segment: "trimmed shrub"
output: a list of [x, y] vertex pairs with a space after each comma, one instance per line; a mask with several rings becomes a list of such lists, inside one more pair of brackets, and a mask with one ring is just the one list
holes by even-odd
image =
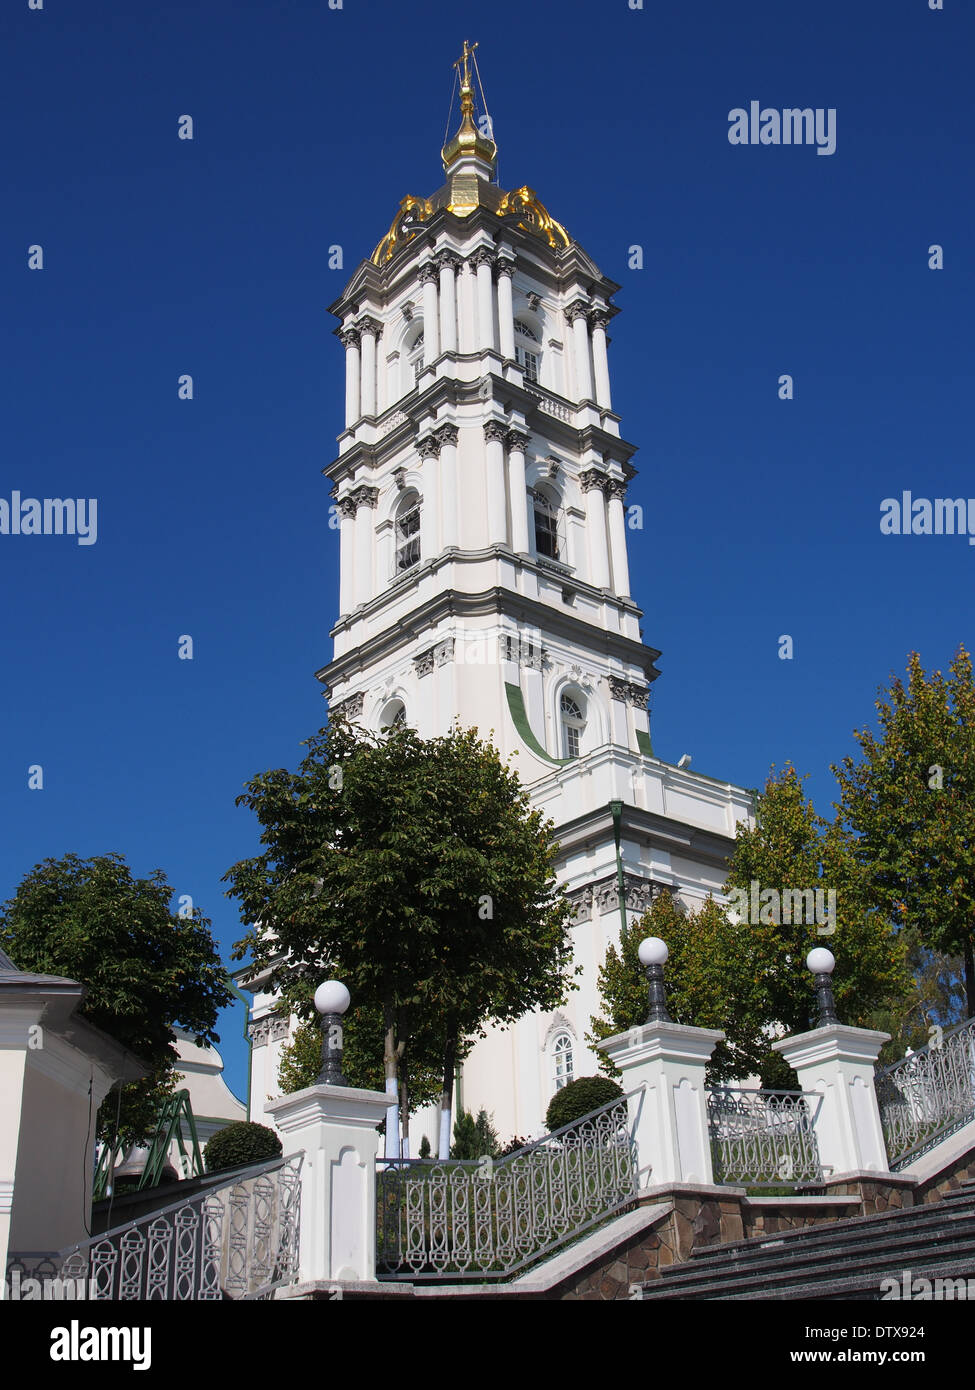
[[204, 1148], [204, 1161], [207, 1172], [214, 1172], [261, 1163], [279, 1156], [282, 1151], [282, 1144], [278, 1135], [268, 1127], [251, 1121], [239, 1121], [230, 1124], [213, 1135]]
[[551, 1133], [571, 1123], [592, 1111], [624, 1095], [622, 1088], [608, 1078], [592, 1076], [578, 1078], [557, 1091], [550, 1101], [546, 1114], [546, 1126]]

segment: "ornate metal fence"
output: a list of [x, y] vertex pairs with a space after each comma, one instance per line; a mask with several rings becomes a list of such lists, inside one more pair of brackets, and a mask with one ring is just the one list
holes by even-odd
[[67, 1249], [51, 1254], [14, 1253], [8, 1259], [7, 1278], [13, 1297], [23, 1296], [27, 1280], [59, 1280], [63, 1289], [69, 1280], [82, 1297], [105, 1301], [258, 1299], [267, 1297], [280, 1286], [293, 1282], [297, 1274], [301, 1154], [242, 1171], [233, 1180]]
[[821, 1099], [818, 1095], [794, 1092], [721, 1088], [708, 1093], [708, 1122], [715, 1183], [759, 1187], [784, 1187], [822, 1183], [823, 1175], [816, 1138], [812, 1124]]
[[636, 1150], [624, 1097], [499, 1160], [459, 1161], [416, 1160], [388, 1163], [377, 1172], [377, 1270], [380, 1279], [503, 1279], [575, 1237], [629, 1203], [639, 1190]]
[[975, 1117], [975, 1018], [943, 1033], [939, 1046], [925, 1046], [877, 1074], [875, 1084], [890, 1168], [896, 1171]]

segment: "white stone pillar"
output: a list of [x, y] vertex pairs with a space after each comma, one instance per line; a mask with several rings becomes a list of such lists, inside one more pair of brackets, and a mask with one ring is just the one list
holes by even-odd
[[417, 441], [417, 451], [421, 459], [421, 473], [423, 477], [422, 502], [420, 516], [420, 561], [428, 560], [439, 554], [438, 518], [438, 506], [440, 495], [439, 466], [440, 444], [434, 434]]
[[475, 278], [473, 264], [468, 260], [462, 262], [459, 268], [457, 284], [458, 290], [458, 351], [462, 354], [472, 354], [476, 347], [475, 314]]
[[588, 548], [590, 563], [590, 581], [596, 588], [607, 589], [610, 584], [606, 524], [606, 510], [603, 488], [607, 480], [605, 475], [594, 469], [590, 469], [580, 474], [580, 481], [585, 496], [587, 519]]
[[487, 544], [507, 543], [504, 469], [504, 447], [507, 434], [507, 426], [501, 420], [489, 420], [484, 425], [486, 458], [487, 526]]
[[493, 350], [496, 346], [496, 337], [494, 327], [494, 301], [492, 271], [494, 257], [490, 249], [481, 247], [471, 258], [471, 263], [475, 270], [477, 285], [478, 315], [477, 348]]
[[299, 1283], [376, 1280], [376, 1156], [380, 1137], [375, 1127], [382, 1122], [389, 1101], [385, 1093], [340, 1086], [316, 1085], [267, 1103], [265, 1108], [282, 1137], [285, 1158], [302, 1150], [299, 1258]]
[[626, 491], [626, 484], [622, 480], [610, 479], [607, 485], [607, 507], [613, 587], [616, 594], [621, 597], [630, 597], [624, 502]]
[[355, 589], [354, 598], [355, 606], [359, 606], [369, 601], [374, 596], [374, 539], [373, 512], [378, 496], [378, 489], [367, 486], [358, 486], [350, 496], [356, 504], [355, 525]]
[[593, 388], [588, 325], [588, 307], [584, 302], [577, 300], [568, 306], [565, 311], [567, 319], [572, 326], [575, 350], [574, 355], [577, 398], [580, 402], [593, 398]]
[[433, 363], [440, 354], [439, 312], [439, 296], [438, 291], [439, 273], [434, 262], [424, 262], [419, 269], [419, 278], [423, 288], [422, 308], [424, 337], [423, 352], [423, 363], [426, 367]]
[[373, 318], [366, 316], [358, 322], [361, 340], [361, 416], [375, 416], [376, 410], [376, 339], [382, 324]]
[[501, 357], [506, 360], [514, 360], [515, 355], [512, 282], [515, 266], [514, 260], [503, 258], [497, 261], [497, 281], [498, 315]]
[[441, 550], [458, 547], [459, 542], [458, 527], [458, 429], [453, 423], [445, 423], [436, 429], [435, 437], [440, 446], [439, 469], [441, 507]]
[[808, 1101], [821, 1162], [831, 1180], [843, 1174], [859, 1171], [888, 1172], [889, 1165], [874, 1085], [874, 1064], [889, 1034], [832, 1023], [772, 1044], [773, 1050], [780, 1052], [796, 1073], [801, 1091], [819, 1094], [821, 1102]]
[[358, 330], [354, 328], [340, 330], [339, 337], [346, 350], [346, 389], [345, 422], [346, 428], [351, 428], [358, 421], [360, 414], [360, 369], [359, 336]]
[[356, 502], [351, 496], [347, 495], [337, 500], [340, 518], [340, 585], [339, 608], [340, 615], [345, 615], [351, 612], [354, 605], [354, 592], [355, 576], [354, 567]]
[[528, 500], [525, 463], [525, 451], [530, 438], [527, 433], [512, 428], [508, 433], [508, 470], [512, 528], [512, 547], [517, 554], [529, 553]]
[[437, 254], [436, 263], [439, 270], [440, 284], [440, 339], [442, 351], [446, 353], [457, 353], [456, 269], [459, 263], [458, 257], [450, 251], [442, 251]]
[[637, 1144], [639, 1166], [645, 1188], [679, 1183], [714, 1184], [706, 1108], [705, 1069], [715, 1046], [726, 1036], [722, 1031], [658, 1022], [631, 1029], [597, 1044], [622, 1072], [620, 1083], [626, 1093], [639, 1087], [645, 1088], [628, 1102], [632, 1132]]
[[592, 331], [591, 335], [596, 401], [599, 406], [606, 409], [611, 409], [611, 391], [607, 349], [606, 328], [609, 316], [604, 310], [596, 310], [592, 316]]

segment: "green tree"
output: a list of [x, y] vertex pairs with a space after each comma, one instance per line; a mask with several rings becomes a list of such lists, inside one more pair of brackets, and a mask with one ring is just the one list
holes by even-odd
[[174, 1088], [174, 1067], [178, 1060], [173, 1025], [179, 1024], [195, 1034], [200, 1044], [220, 1041], [214, 1031], [218, 1010], [233, 1000], [206, 918], [195, 908], [189, 917], [169, 910], [173, 893], [161, 869], [134, 880], [123, 855], [114, 853], [84, 860], [72, 854], [38, 863], [0, 910], [0, 943], [21, 969], [73, 978], [87, 987], [79, 1013], [138, 1056], [150, 1070], [147, 1077], [111, 1093], [99, 1110], [98, 1136], [113, 1139], [118, 1109], [120, 1145], [145, 1140], [153, 1132], [160, 1103]]
[[[665, 974], [669, 1012], [676, 1022], [723, 1029], [728, 1037], [715, 1048], [708, 1069], [708, 1080], [715, 1084], [758, 1072], [769, 1051], [768, 1000], [760, 957], [754, 948], [746, 925], [731, 923], [711, 897], [696, 911], [688, 911], [669, 892], [656, 895], [648, 911], [621, 930], [619, 946], [609, 946], [598, 979], [604, 1015], [591, 1018], [590, 1045], [647, 1022], [648, 990], [645, 972], [638, 958], [639, 943], [649, 935], [665, 940], [669, 953]], [[598, 1052], [600, 1070], [615, 1078], [618, 1069], [604, 1053]]]
[[270, 969], [270, 983], [293, 1009], [308, 1018], [312, 990], [340, 964], [356, 1009], [378, 1010], [382, 1018], [386, 1080], [401, 1078], [403, 1065], [422, 1065], [434, 1046], [442, 1058], [444, 1105], [448, 1108], [456, 1059], [488, 1022], [509, 1023], [531, 1008], [551, 1009], [564, 999], [570, 967], [569, 905], [555, 885], [553, 827], [531, 808], [527, 794], [492, 745], [461, 729], [425, 742], [406, 726], [375, 735], [338, 720], [311, 738], [297, 773], [278, 768], [254, 778], [237, 801], [253, 809], [262, 826], [263, 854], [232, 866], [226, 876], [245, 923], [257, 923], [234, 948], [237, 959], [250, 952], [256, 967]]
[[888, 924], [904, 930], [911, 941], [932, 951], [964, 959], [968, 1017], [975, 1015], [975, 964], [972, 947], [975, 930], [975, 692], [971, 656], [960, 646], [946, 676], [937, 670], [927, 677], [916, 652], [909, 655], [907, 683], [896, 677], [878, 696], [879, 732], [855, 730], [860, 757], [847, 756], [833, 770], [841, 786], [837, 822], [848, 837], [849, 849], [862, 874], [875, 910]]
[[[343, 1073], [351, 1086], [382, 1091], [384, 1082], [382, 1017], [378, 1009], [351, 1009], [343, 1025]], [[282, 1049], [278, 1078], [283, 1093], [288, 1094], [315, 1084], [322, 1065], [322, 1032], [318, 1022], [307, 1021], [299, 1024], [290, 1043]], [[441, 1085], [439, 1053], [428, 1057], [426, 1063], [416, 1061], [416, 1051], [424, 1045], [425, 1038], [414, 1039], [414, 1063], [409, 1073], [409, 1096], [412, 1107], [419, 1107], [437, 1099]]]
[[[802, 778], [788, 765], [777, 777], [774, 768], [757, 802], [754, 828], [739, 822], [724, 893], [748, 903], [747, 938], [752, 966], [760, 978], [767, 1026], [779, 1025], [792, 1034], [810, 1027], [813, 1000], [804, 959], [813, 946], [826, 946], [837, 958], [833, 984], [839, 1018], [851, 1026], [863, 1026], [878, 1009], [902, 1009], [912, 994], [907, 942], [891, 931], [889, 923], [870, 900], [869, 885], [845, 828], [820, 818], [802, 791]], [[811, 897], [826, 913], [810, 913]]]
[[451, 1149], [450, 1157], [459, 1160], [473, 1160], [485, 1157], [498, 1158], [501, 1152], [501, 1145], [497, 1134], [486, 1111], [482, 1108], [475, 1119], [472, 1113], [460, 1111], [454, 1126], [454, 1142]]

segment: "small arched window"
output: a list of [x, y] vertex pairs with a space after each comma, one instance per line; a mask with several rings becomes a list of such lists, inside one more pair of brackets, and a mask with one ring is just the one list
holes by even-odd
[[562, 730], [563, 756], [571, 759], [580, 757], [582, 734], [586, 726], [584, 706], [580, 697], [565, 691], [560, 698], [560, 719]]
[[557, 501], [547, 490], [535, 489], [532, 494], [533, 502], [535, 549], [538, 556], [556, 561], [561, 560], [558, 533], [559, 510]]
[[397, 510], [395, 525], [395, 564], [396, 574], [410, 569], [420, 561], [420, 519], [421, 505], [419, 496], [414, 490], [405, 494]]
[[557, 1035], [552, 1044], [553, 1072], [553, 1079], [556, 1092], [573, 1080], [573, 1047], [572, 1040], [569, 1034], [564, 1032]]
[[423, 367], [424, 345], [424, 333], [421, 327], [418, 335], [413, 341], [408, 351], [407, 358], [413, 386], [417, 386]]
[[389, 730], [401, 727], [406, 724], [406, 709], [402, 700], [394, 699], [387, 704], [380, 717], [380, 729]]
[[541, 351], [541, 338], [535, 328], [523, 318], [516, 318], [514, 322], [515, 340], [515, 356], [517, 364], [521, 367], [526, 381], [538, 383], [539, 378]]

